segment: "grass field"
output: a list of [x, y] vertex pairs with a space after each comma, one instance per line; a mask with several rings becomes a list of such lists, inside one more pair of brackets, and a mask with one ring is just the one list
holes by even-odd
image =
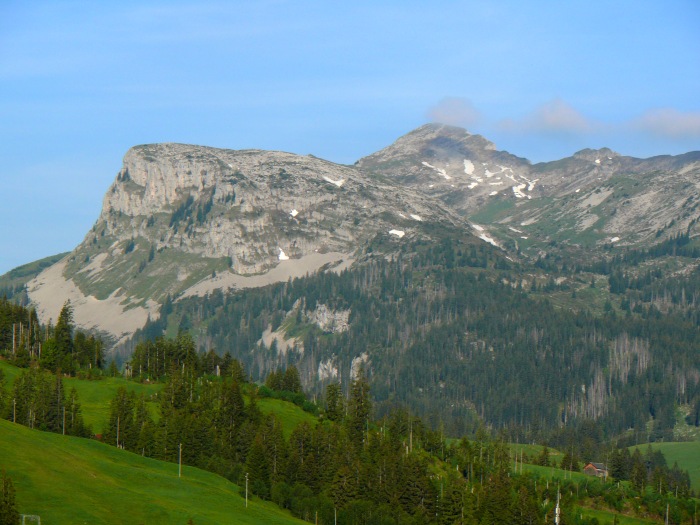
[[[653, 443], [651, 448], [660, 450], [663, 453], [669, 467], [673, 466], [674, 462], [677, 462], [680, 468], [688, 471], [691, 479], [691, 486], [695, 491], [700, 490], [700, 441], [691, 441], [689, 442], [679, 442]], [[646, 446], [630, 447], [630, 452], [634, 452], [634, 448], [639, 448], [643, 456], [646, 452], [647, 447]]]
[[648, 525], [662, 523], [659, 521], [651, 520], [627, 516], [622, 514], [618, 514], [610, 511], [586, 508], [581, 508], [581, 514], [585, 517], [593, 517], [597, 518], [601, 525], [612, 524], [614, 521], [615, 517], [617, 517], [619, 525]]
[[[162, 384], [147, 384], [130, 381], [120, 377], [113, 378], [108, 377], [98, 380], [88, 380], [73, 378], [64, 378], [64, 385], [67, 391], [74, 387], [78, 393], [85, 423], [92, 428], [93, 433], [102, 433], [109, 417], [110, 402], [115, 396], [118, 389], [123, 386], [139, 395], [143, 393], [148, 399], [163, 388]], [[292, 430], [302, 421], [306, 421], [313, 426], [317, 422], [316, 418], [290, 402], [269, 398], [258, 399], [258, 406], [263, 414], [273, 413], [282, 421], [284, 435], [288, 437]], [[4, 361], [0, 361], [0, 369], [5, 374], [6, 382], [9, 387], [22, 370]], [[156, 402], [152, 400], [149, 404], [152, 418], [157, 419], [158, 413]]]
[[[523, 473], [528, 472], [535, 473], [542, 479], [553, 481], [568, 479], [583, 482], [591, 480], [592, 478], [580, 472], [571, 472], [552, 467], [547, 467], [528, 464], [524, 464], [522, 468]], [[520, 466], [517, 471], [520, 472]]]
[[271, 504], [255, 499], [250, 500], [247, 510], [238, 487], [221, 477], [195, 468], [183, 467], [183, 475], [179, 480], [177, 465], [149, 459], [91, 440], [68, 437], [31, 430], [0, 419], [0, 468], [6, 469], [16, 488], [18, 506], [21, 513], [39, 515], [44, 524], [186, 524], [190, 518], [196, 525], [232, 523], [249, 524], [286, 524], [303, 523]]
[[[148, 398], [162, 389], [163, 384], [145, 384], [127, 380], [120, 377], [109, 377], [98, 380], [82, 380], [74, 378], [63, 378], [64, 386], [67, 392], [74, 387], [78, 393], [85, 423], [92, 428], [94, 433], [102, 433], [109, 417], [110, 403], [115, 396], [117, 391], [120, 387], [125, 387], [129, 392], [134, 391], [137, 395], [144, 394]], [[149, 402], [149, 409], [153, 418], [157, 416], [156, 402]]]
[[[527, 457], [531, 463], [540, 455], [544, 447], [542, 445], [528, 444], [518, 444], [512, 443], [508, 445], [512, 454], [517, 453], [520, 458], [521, 451], [526, 457], [525, 460], [527, 463]], [[548, 448], [550, 463], [554, 463], [558, 467], [563, 456], [563, 453], [553, 448]]]
[[[94, 433], [102, 433], [108, 420], [110, 403], [114, 397], [119, 387], [126, 387], [128, 391], [133, 391], [138, 395], [144, 393], [147, 398], [162, 389], [163, 384], [142, 384], [119, 377], [106, 377], [98, 380], [83, 380], [75, 378], [63, 378], [64, 386], [67, 392], [74, 387], [78, 393], [84, 420]], [[8, 388], [22, 371], [22, 370], [4, 361], [0, 361], [0, 369], [4, 372]], [[155, 403], [150, 403], [152, 417], [156, 415]]]
[[273, 413], [281, 422], [284, 435], [288, 438], [294, 428], [299, 424], [305, 421], [314, 426], [317, 421], [316, 417], [304, 411], [300, 407], [289, 402], [271, 398], [258, 399], [258, 406], [263, 414]]

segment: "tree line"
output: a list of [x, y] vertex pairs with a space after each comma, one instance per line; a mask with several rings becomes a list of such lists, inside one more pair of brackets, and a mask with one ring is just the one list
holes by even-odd
[[[397, 408], [376, 419], [368, 380], [361, 368], [345, 390], [335, 381], [326, 386], [317, 421], [303, 421], [290, 430], [274, 413], [266, 414], [259, 408], [260, 391], [299, 386], [296, 369], [274, 370], [263, 387], [250, 382], [240, 363], [218, 376], [205, 373], [198, 375], [190, 364], [181, 361], [162, 378], [165, 382], [163, 391], [157, 395], [158, 418], [151, 417], [145, 398], [121, 389], [111, 403], [109, 423], [102, 437], [105, 442], [144, 455], [207, 469], [221, 474], [249, 491], [249, 496], [272, 501], [301, 519], [316, 523], [439, 524], [530, 524], [552, 522], [558, 487], [532, 473], [519, 474], [514, 465], [518, 455], [510, 450], [505, 432], [495, 436], [481, 426], [472, 438], [449, 443], [444, 435], [405, 409]], [[586, 483], [563, 481], [559, 485], [564, 523], [591, 524], [596, 522], [582, 517], [579, 507], [593, 499], [621, 511], [633, 501], [641, 501], [640, 512], [657, 517], [666, 510], [666, 502], [672, 510], [672, 523], [689, 523], [692, 518], [688, 486], [676, 492], [671, 478], [677, 467], [667, 469], [661, 490], [643, 490], [657, 481], [655, 476], [642, 486], [627, 482], [622, 489], [615, 483], [593, 480]], [[614, 453], [625, 455], [625, 448]], [[687, 472], [680, 481], [687, 483]]]

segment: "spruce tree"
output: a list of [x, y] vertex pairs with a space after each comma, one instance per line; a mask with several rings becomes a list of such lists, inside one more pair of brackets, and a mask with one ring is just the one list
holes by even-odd
[[73, 320], [73, 309], [69, 299], [64, 304], [59, 315], [54, 334], [54, 338], [56, 342], [56, 350], [60, 360], [58, 364], [61, 368], [63, 372], [72, 373], [75, 369], [73, 357], [74, 346], [73, 341], [73, 331], [74, 327]]
[[326, 408], [326, 417], [331, 421], [339, 421], [343, 418], [344, 404], [340, 384], [338, 383], [331, 383], [326, 386], [325, 394]]
[[298, 370], [296, 366], [292, 365], [286, 369], [282, 383], [282, 390], [283, 390], [295, 393], [302, 393], [302, 387], [300, 378]]
[[265, 452], [262, 435], [258, 432], [249, 450], [245, 468], [248, 475], [249, 490], [254, 494], [264, 499], [269, 499], [270, 484], [269, 465]]
[[83, 419], [81, 407], [76, 389], [73, 387], [70, 392], [65, 405], [66, 407], [66, 434], [82, 437], [89, 437], [91, 433], [90, 429], [86, 427]]
[[372, 409], [369, 384], [365, 376], [364, 369], [365, 368], [361, 367], [356, 378], [352, 381], [350, 389], [350, 396], [348, 402], [348, 416], [346, 422], [350, 439], [354, 446], [359, 450], [363, 445], [365, 432]]
[[0, 525], [19, 525], [20, 521], [20, 515], [16, 506], [15, 489], [11, 480], [3, 468], [0, 478]]

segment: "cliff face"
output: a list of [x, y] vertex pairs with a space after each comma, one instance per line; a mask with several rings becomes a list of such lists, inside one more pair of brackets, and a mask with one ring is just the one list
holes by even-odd
[[314, 158], [278, 152], [258, 151], [234, 151], [175, 144], [161, 144], [133, 148], [125, 155], [123, 167], [106, 196], [100, 217], [92, 234], [87, 236], [83, 248], [104, 234], [123, 241], [133, 238], [147, 239], [156, 250], [176, 249], [210, 258], [229, 257], [232, 271], [239, 274], [252, 274], [268, 270], [287, 258], [296, 259], [310, 253], [331, 251], [351, 253], [364, 241], [383, 229], [387, 232], [412, 215], [427, 220], [442, 220], [450, 213], [437, 211], [425, 197], [370, 180], [359, 170]]
[[[78, 323], [87, 318], [79, 305], [95, 310], [80, 298], [94, 297], [98, 304], [115, 303], [125, 310], [143, 309], [140, 319], [157, 316], [157, 305], [167, 296], [201, 294], [220, 289], [260, 286], [319, 270], [322, 266], [348, 265], [365, 244], [379, 235], [394, 243], [415, 236], [429, 237], [429, 224], [439, 223], [466, 228], [462, 218], [431, 197], [393, 183], [377, 181], [355, 167], [339, 165], [310, 156], [255, 150], [237, 151], [178, 144], [157, 144], [133, 147], [125, 154], [123, 166], [106, 194], [100, 216], [81, 244], [61, 263], [62, 293], [57, 292], [55, 267], [50, 279], [40, 278], [30, 286], [30, 296], [46, 319], [59, 304], [47, 297], [73, 298]], [[113, 335], [121, 337], [136, 328], [134, 323], [122, 332], [110, 330]]]

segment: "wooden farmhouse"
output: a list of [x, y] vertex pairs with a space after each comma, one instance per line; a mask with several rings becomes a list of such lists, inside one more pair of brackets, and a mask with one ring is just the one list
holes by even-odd
[[602, 478], [607, 478], [608, 474], [608, 470], [606, 464], [591, 462], [586, 464], [583, 470], [584, 474]]

